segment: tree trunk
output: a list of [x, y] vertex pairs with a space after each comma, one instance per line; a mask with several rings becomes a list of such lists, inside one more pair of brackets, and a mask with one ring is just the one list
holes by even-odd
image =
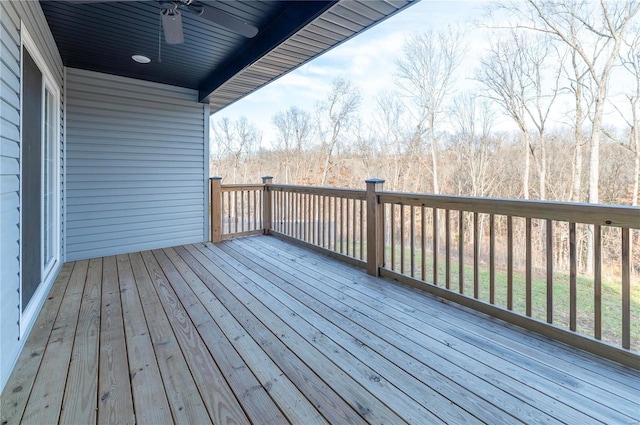
[[[638, 110], [637, 105], [640, 98], [640, 92], [633, 100], [631, 103], [632, 109], [632, 120], [633, 125], [631, 131], [631, 140], [635, 149], [634, 170], [634, 180], [632, 196], [632, 206], [638, 206], [638, 192], [640, 189], [640, 135], [638, 131], [638, 126], [640, 123], [638, 117]], [[640, 91], [640, 85], [637, 90]]]
[[640, 138], [636, 133], [634, 136], [636, 140], [636, 148], [634, 168], [634, 181], [632, 199], [632, 206], [638, 206], [638, 193], [640, 189]]
[[582, 177], [583, 157], [583, 141], [582, 132], [578, 129], [575, 135], [575, 152], [574, 156], [573, 177], [573, 182], [572, 186], [570, 199], [574, 202], [580, 202], [581, 198], [581, 181]]
[[438, 176], [437, 151], [436, 140], [434, 132], [434, 127], [435, 115], [432, 111], [429, 116], [429, 131], [430, 143], [432, 159], [432, 170], [433, 192], [435, 194], [440, 194]]
[[523, 132], [525, 143], [525, 167], [523, 175], [523, 197], [525, 200], [529, 200], [529, 186], [530, 164], [530, 137], [529, 132], [525, 129]]
[[[589, 188], [588, 203], [595, 204], [599, 203], [599, 168], [600, 162], [599, 158], [600, 138], [600, 134], [604, 110], [606, 95], [606, 85], [601, 84], [598, 90], [595, 109], [591, 138], [590, 149], [589, 172]], [[594, 249], [594, 230], [591, 224], [587, 233], [586, 273], [592, 272], [594, 263], [593, 255]]]

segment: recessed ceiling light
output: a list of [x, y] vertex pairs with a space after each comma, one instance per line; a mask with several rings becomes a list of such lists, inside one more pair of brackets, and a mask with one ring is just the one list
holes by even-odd
[[151, 59], [143, 55], [133, 55], [132, 58], [135, 62], [139, 63], [144, 64], [151, 62]]

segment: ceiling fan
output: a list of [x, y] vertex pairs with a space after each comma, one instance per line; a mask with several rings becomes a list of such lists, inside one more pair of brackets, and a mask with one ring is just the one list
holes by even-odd
[[[247, 38], [252, 38], [257, 35], [258, 29], [254, 26], [234, 16], [215, 7], [196, 0], [155, 0], [160, 6], [160, 15], [166, 43], [169, 44], [182, 44], [184, 41], [182, 22], [182, 13], [183, 11], [200, 17]], [[123, 0], [64, 0], [73, 3], [107, 3], [121, 1]]]
[[233, 32], [248, 38], [253, 38], [258, 32], [257, 28], [242, 20], [228, 13], [209, 5], [193, 0], [159, 0], [161, 7], [160, 11], [166, 44], [180, 44], [184, 42], [181, 13], [184, 11], [198, 16], [209, 21], [226, 28]]

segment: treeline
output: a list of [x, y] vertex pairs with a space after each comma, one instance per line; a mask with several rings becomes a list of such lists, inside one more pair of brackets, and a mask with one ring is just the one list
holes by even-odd
[[[462, 140], [451, 134], [449, 139], [450, 144], [439, 153], [442, 160], [442, 193], [460, 195], [508, 198], [523, 198], [521, 174], [525, 170], [520, 146], [508, 133], [491, 139], [491, 149], [483, 158], [473, 146], [462, 146]], [[370, 177], [379, 177], [385, 179], [385, 189], [408, 192], [433, 193], [428, 164], [416, 158], [416, 152], [395, 154], [370, 144], [365, 151], [356, 147], [342, 149], [333, 156], [324, 185], [339, 187], [364, 188], [364, 180]], [[258, 149], [239, 155], [238, 162], [231, 156], [215, 157], [212, 161], [212, 175], [222, 175], [225, 183], [239, 183], [258, 182], [261, 175], [271, 175], [277, 183], [312, 185], [322, 185], [323, 173], [322, 162], [325, 158], [325, 152], [316, 146], [295, 152], [272, 149]], [[633, 184], [633, 156], [624, 146], [608, 141], [603, 144], [600, 192], [602, 203], [631, 205]], [[571, 163], [566, 160], [571, 153], [570, 141], [559, 138], [550, 145], [551, 158], [549, 162], [547, 190], [548, 199], [564, 201], [572, 199]], [[539, 199], [538, 190], [534, 185], [530, 193], [530, 199]], [[586, 176], [582, 183], [583, 192], [580, 196], [586, 200]], [[532, 178], [538, 177], [534, 170]]]
[[[396, 60], [395, 89], [365, 101], [376, 106], [365, 116], [361, 107], [363, 100], [357, 85], [345, 78], [336, 79], [322, 101], [309, 111], [294, 107], [273, 114], [272, 122], [277, 136], [267, 144], [262, 141], [262, 130], [246, 119], [215, 118], [211, 124], [211, 173], [225, 177], [225, 182], [252, 182], [266, 174], [274, 175], [276, 182], [363, 188], [363, 180], [372, 176], [384, 178], [388, 190], [479, 196], [638, 205], [640, 170], [640, 4], [636, 1], [595, 2], [574, 0], [562, 2], [529, 0], [525, 2], [493, 4], [488, 10], [483, 33], [490, 36], [478, 61], [473, 67], [463, 60], [469, 54], [469, 41], [479, 33], [452, 28], [409, 36]], [[504, 130], [506, 122], [515, 130]]]

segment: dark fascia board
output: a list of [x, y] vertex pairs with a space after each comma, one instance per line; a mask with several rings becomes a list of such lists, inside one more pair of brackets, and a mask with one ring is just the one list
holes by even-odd
[[221, 71], [214, 72], [200, 85], [199, 94], [199, 102], [208, 103], [208, 97], [218, 88], [234, 76], [260, 59], [292, 36], [333, 6], [338, 0], [312, 1], [291, 2], [291, 5], [254, 39], [247, 47], [243, 49], [226, 64]]

